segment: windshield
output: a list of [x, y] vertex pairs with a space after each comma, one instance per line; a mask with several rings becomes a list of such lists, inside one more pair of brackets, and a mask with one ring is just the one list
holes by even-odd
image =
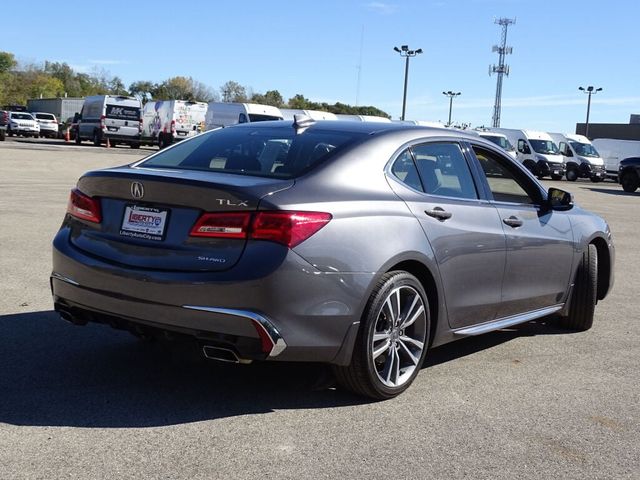
[[549, 140], [542, 140], [528, 139], [531, 145], [536, 153], [545, 154], [559, 154], [559, 150], [555, 143]]
[[577, 155], [587, 157], [595, 158], [599, 158], [600, 156], [596, 149], [591, 144], [587, 144], [578, 142], [569, 142], [575, 151]]
[[22, 113], [11, 113], [11, 118], [13, 119], [30, 120], [34, 120], [32, 116], [30, 114]]
[[506, 137], [490, 135], [482, 134], [481, 136], [492, 142], [507, 151], [515, 151], [515, 149]]
[[298, 176], [313, 166], [322, 162], [347, 147], [356, 143], [367, 135], [361, 133], [326, 131], [306, 131], [297, 135], [293, 128], [254, 128], [248, 127], [230, 127], [211, 131], [181, 142], [170, 149], [164, 150], [136, 166], [142, 167], [165, 168], [174, 168], [259, 176], [277, 178], [292, 178]]
[[282, 120], [282, 118], [281, 117], [262, 114], [248, 114], [250, 122], [269, 121], [278, 120]]

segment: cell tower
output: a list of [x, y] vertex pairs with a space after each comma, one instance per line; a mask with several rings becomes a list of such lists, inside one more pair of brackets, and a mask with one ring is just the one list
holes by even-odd
[[501, 38], [501, 42], [500, 46], [494, 45], [491, 52], [498, 52], [499, 56], [499, 60], [498, 65], [490, 65], [489, 70], [489, 76], [493, 73], [497, 73], [497, 81], [496, 92], [492, 122], [493, 127], [500, 127], [501, 103], [502, 89], [503, 75], [509, 75], [509, 66], [505, 64], [505, 56], [512, 53], [513, 48], [506, 46], [508, 26], [516, 23], [516, 19], [500, 18], [494, 21], [494, 23], [500, 25], [502, 27]]

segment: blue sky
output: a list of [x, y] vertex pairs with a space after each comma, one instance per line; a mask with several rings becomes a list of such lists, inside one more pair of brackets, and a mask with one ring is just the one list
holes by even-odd
[[492, 22], [498, 17], [518, 18], [509, 30], [508, 41], [514, 53], [506, 58], [512, 72], [504, 81], [501, 126], [571, 132], [585, 119], [587, 98], [577, 87], [593, 85], [604, 89], [592, 99], [591, 122], [628, 123], [630, 113], [640, 113], [640, 49], [636, 40], [640, 7], [638, 0], [581, 1], [565, 0], [459, 0], [454, 2], [441, 0], [333, 0], [311, 1], [260, 0], [192, 2], [124, 2], [116, 1], [69, 3], [66, 10], [58, 3], [36, 1], [4, 8], [1, 49], [14, 53], [20, 62], [65, 61], [77, 69], [89, 72], [98, 67], [122, 78], [127, 87], [134, 80], [160, 81], [175, 75], [190, 76], [215, 88], [232, 79], [259, 92], [277, 88], [286, 99], [299, 92], [312, 100], [377, 106], [398, 119], [401, 114], [404, 62], [392, 48], [405, 44], [425, 52], [410, 61], [407, 119], [447, 121], [448, 101], [441, 91], [453, 90], [463, 92], [454, 102], [453, 120], [479, 126], [491, 123], [496, 79], [488, 75], [489, 65], [498, 61], [490, 47], [499, 42], [500, 28]]

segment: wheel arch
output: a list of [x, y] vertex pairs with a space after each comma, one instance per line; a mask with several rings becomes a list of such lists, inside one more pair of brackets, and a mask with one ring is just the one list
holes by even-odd
[[610, 289], [611, 283], [611, 261], [609, 249], [606, 240], [601, 237], [595, 237], [589, 242], [596, 247], [598, 258], [597, 299], [600, 300], [604, 299]]
[[433, 343], [439, 321], [440, 309], [439, 290], [433, 274], [429, 268], [423, 263], [417, 260], [404, 260], [390, 267], [387, 272], [400, 270], [408, 272], [417, 278], [420, 282], [427, 294], [427, 299], [429, 304], [430, 318], [429, 345]]

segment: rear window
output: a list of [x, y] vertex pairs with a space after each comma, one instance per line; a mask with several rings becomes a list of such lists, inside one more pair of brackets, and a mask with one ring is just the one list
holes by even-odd
[[46, 120], [54, 120], [55, 122], [55, 116], [52, 114], [42, 113], [38, 113], [34, 115], [37, 119]]
[[263, 114], [249, 114], [249, 118], [250, 122], [269, 121], [282, 120], [282, 117], [274, 116]]
[[296, 177], [348, 147], [357, 143], [367, 135], [362, 133], [308, 130], [297, 135], [293, 127], [281, 128], [260, 128], [246, 126], [218, 129], [181, 142], [169, 149], [165, 150], [142, 162], [137, 166], [159, 168], [175, 168], [278, 178], [289, 178]]
[[24, 113], [11, 113], [11, 118], [13, 119], [30, 120], [34, 120], [32, 116], [30, 114]]
[[126, 120], [138, 121], [141, 116], [141, 109], [136, 107], [114, 105], [106, 104], [106, 117], [108, 118]]

